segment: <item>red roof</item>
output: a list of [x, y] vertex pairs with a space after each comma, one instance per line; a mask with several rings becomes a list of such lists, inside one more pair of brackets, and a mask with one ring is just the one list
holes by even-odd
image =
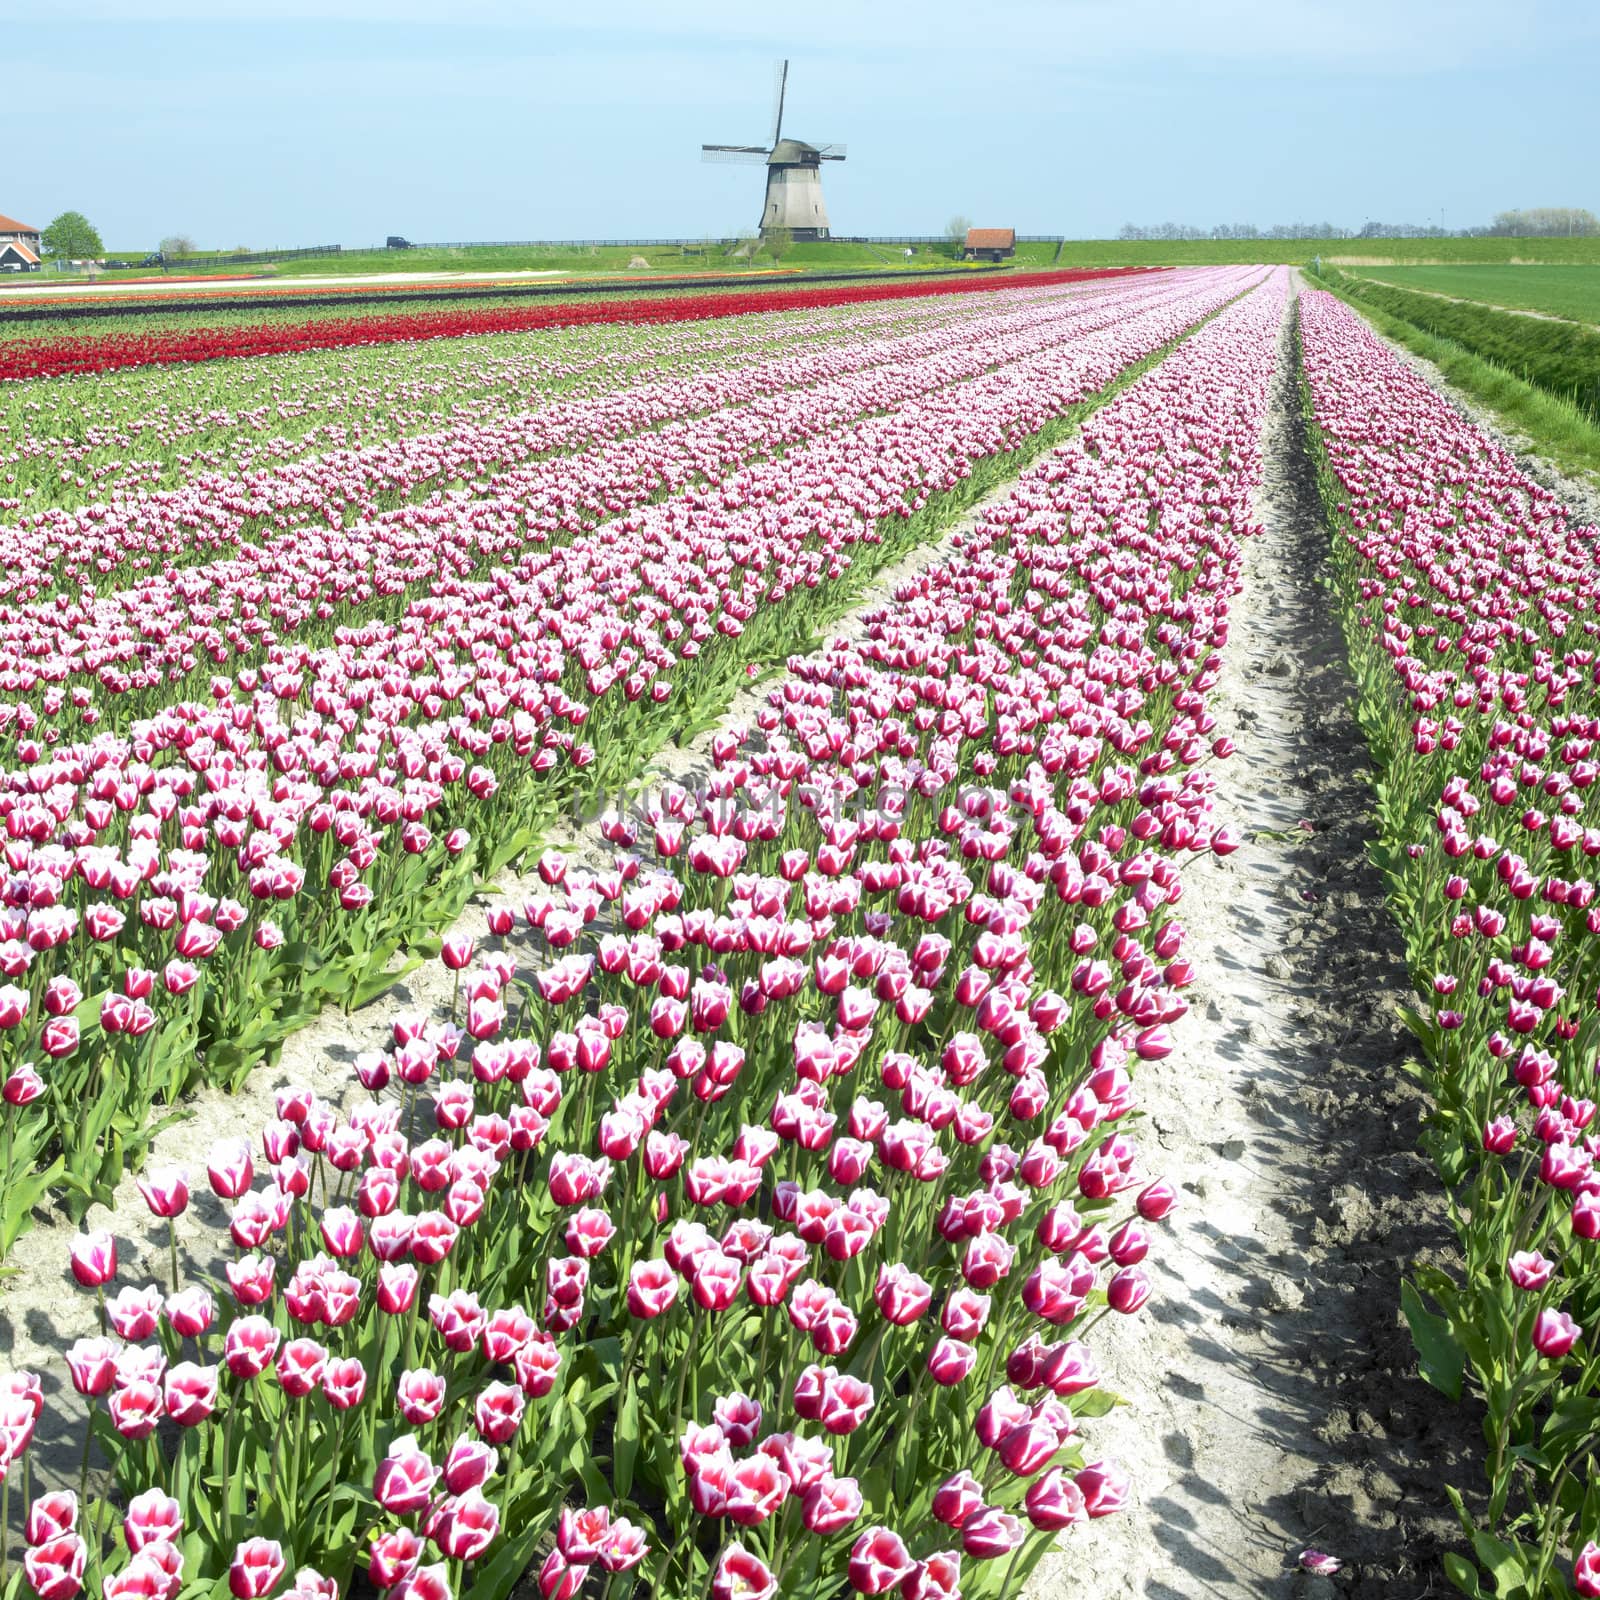
[[13, 252], [22, 257], [28, 265], [40, 265], [40, 259], [29, 247], [14, 240], [0, 241], [0, 260], [9, 253]]
[[968, 229], [966, 237], [966, 249], [1010, 249], [1015, 247], [1015, 230], [1008, 228], [975, 228]]
[[35, 234], [41, 231], [37, 228], [0, 214], [0, 233], [22, 233]]

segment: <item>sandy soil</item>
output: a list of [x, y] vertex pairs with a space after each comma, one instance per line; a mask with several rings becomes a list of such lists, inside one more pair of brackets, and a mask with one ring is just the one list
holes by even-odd
[[[1252, 540], [1217, 704], [1239, 753], [1222, 767], [1218, 809], [1244, 830], [1246, 846], [1225, 860], [1209, 855], [1186, 868], [1183, 914], [1197, 971], [1196, 1000], [1173, 1055], [1139, 1074], [1150, 1165], [1177, 1184], [1184, 1200], [1150, 1255], [1157, 1290], [1141, 1315], [1118, 1322], [1109, 1341], [1109, 1379], [1131, 1405], [1093, 1424], [1095, 1446], [1121, 1458], [1135, 1476], [1137, 1502], [1126, 1514], [1075, 1530], [1035, 1576], [1033, 1600], [1353, 1595], [1391, 1600], [1447, 1592], [1437, 1553], [1459, 1538], [1441, 1483], [1475, 1483], [1482, 1443], [1474, 1418], [1421, 1383], [1397, 1306], [1403, 1264], [1449, 1250], [1441, 1190], [1416, 1148], [1422, 1097], [1400, 1070], [1407, 1044], [1392, 1009], [1406, 978], [1377, 877], [1363, 856], [1370, 820], [1366, 751], [1349, 709], [1351, 688], [1332, 606], [1319, 581], [1328, 542], [1299, 422], [1287, 325], [1269, 424], [1263, 536]], [[1334, 1580], [1297, 1569], [1307, 1545], [1338, 1555], [1346, 1569]]]

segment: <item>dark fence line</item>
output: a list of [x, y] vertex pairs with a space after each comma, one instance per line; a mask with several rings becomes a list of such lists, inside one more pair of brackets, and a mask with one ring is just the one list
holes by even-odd
[[267, 264], [287, 260], [336, 255], [343, 253], [343, 247], [335, 244], [264, 251], [208, 255], [188, 255], [173, 258], [167, 265], [182, 268], [206, 266]]
[[372, 251], [391, 248], [398, 252], [403, 249], [422, 250], [461, 250], [503, 248], [528, 248], [569, 249], [607, 247], [622, 248], [668, 247], [675, 248], [710, 248], [740, 242], [732, 239], [683, 239], [679, 238], [621, 239], [603, 239], [439, 242], [411, 242], [405, 247], [371, 246]]

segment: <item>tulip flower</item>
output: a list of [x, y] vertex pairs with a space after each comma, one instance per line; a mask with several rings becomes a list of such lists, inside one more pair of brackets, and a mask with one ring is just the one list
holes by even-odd
[[69, 1245], [69, 1256], [73, 1275], [84, 1287], [96, 1287], [110, 1281], [115, 1275], [117, 1268], [117, 1252], [115, 1239], [108, 1233], [104, 1231], [76, 1236]]
[[80, 1592], [88, 1554], [88, 1546], [77, 1533], [65, 1533], [31, 1545], [23, 1556], [23, 1570], [29, 1587], [38, 1600], [70, 1600]]
[[1540, 1311], [1534, 1321], [1530, 1339], [1540, 1355], [1549, 1360], [1558, 1360], [1565, 1356], [1579, 1340], [1581, 1329], [1566, 1312], [1546, 1307]]
[[1131, 1486], [1126, 1474], [1111, 1464], [1102, 1462], [1089, 1465], [1076, 1474], [1075, 1483], [1084, 1498], [1085, 1509], [1088, 1515], [1095, 1518], [1114, 1513], [1124, 1508], [1131, 1492]]
[[849, 1581], [857, 1592], [869, 1595], [883, 1594], [897, 1587], [911, 1572], [915, 1565], [904, 1543], [898, 1535], [884, 1527], [875, 1527], [860, 1535], [853, 1546], [849, 1557]]
[[771, 1600], [778, 1592], [777, 1581], [771, 1570], [757, 1557], [736, 1542], [724, 1547], [714, 1569], [711, 1588], [712, 1600]]
[[282, 1547], [275, 1541], [257, 1537], [247, 1540], [236, 1548], [229, 1570], [229, 1590], [236, 1600], [261, 1600], [272, 1591], [283, 1576], [285, 1565]]

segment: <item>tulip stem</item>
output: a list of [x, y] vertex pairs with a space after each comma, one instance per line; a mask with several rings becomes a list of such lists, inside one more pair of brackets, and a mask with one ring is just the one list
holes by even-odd
[[231, 1501], [230, 1480], [231, 1446], [234, 1423], [240, 1398], [236, 1392], [229, 1406], [224, 1422], [222, 1441], [222, 1526], [225, 1546], [232, 1546]]
[[169, 1242], [172, 1290], [173, 1294], [177, 1294], [179, 1287], [179, 1266], [176, 1236], [176, 1217], [169, 1218]]
[[1012, 1580], [1023, 1553], [1025, 1541], [1018, 1545], [1007, 1568], [1000, 1592], [1000, 1600], [1005, 1600], [1010, 1593]]
[[669, 1439], [674, 1445], [680, 1436], [685, 1388], [689, 1367], [693, 1362], [699, 1327], [700, 1310], [697, 1303], [691, 1317], [688, 1342], [683, 1363], [680, 1367], [673, 1417], [672, 1429]]
[[693, 1565], [693, 1524], [687, 1523], [673, 1549], [661, 1576], [663, 1583], [669, 1574], [675, 1570], [680, 1555], [687, 1553], [685, 1565], [685, 1581], [692, 1579]]
[[80, 1468], [79, 1501], [80, 1506], [87, 1506], [87, 1483], [93, 1434], [93, 1419], [96, 1403], [95, 1398], [91, 1396], [89, 1404], [89, 1414], [86, 1422], [84, 1444]]
[[762, 1328], [758, 1351], [754, 1382], [757, 1386], [761, 1383], [765, 1373], [769, 1338], [772, 1320], [769, 1314], [769, 1308], [763, 1307], [761, 1316]]
[[306, 1463], [305, 1456], [308, 1427], [308, 1414], [311, 1403], [311, 1396], [302, 1396], [298, 1404], [291, 1466], [292, 1472], [290, 1483], [290, 1504], [297, 1507]]
[[342, 1459], [343, 1440], [347, 1411], [337, 1410], [334, 1417], [333, 1447], [330, 1459], [333, 1464], [333, 1474], [330, 1480], [324, 1528], [323, 1543], [325, 1548], [330, 1545], [333, 1532], [335, 1497], [333, 1492], [342, 1480], [340, 1467]]
[[893, 1454], [893, 1481], [898, 1485], [901, 1473], [901, 1453], [907, 1441], [915, 1438], [915, 1422], [922, 1402], [928, 1370], [925, 1361], [921, 1367], [912, 1394], [911, 1403], [895, 1443]]

